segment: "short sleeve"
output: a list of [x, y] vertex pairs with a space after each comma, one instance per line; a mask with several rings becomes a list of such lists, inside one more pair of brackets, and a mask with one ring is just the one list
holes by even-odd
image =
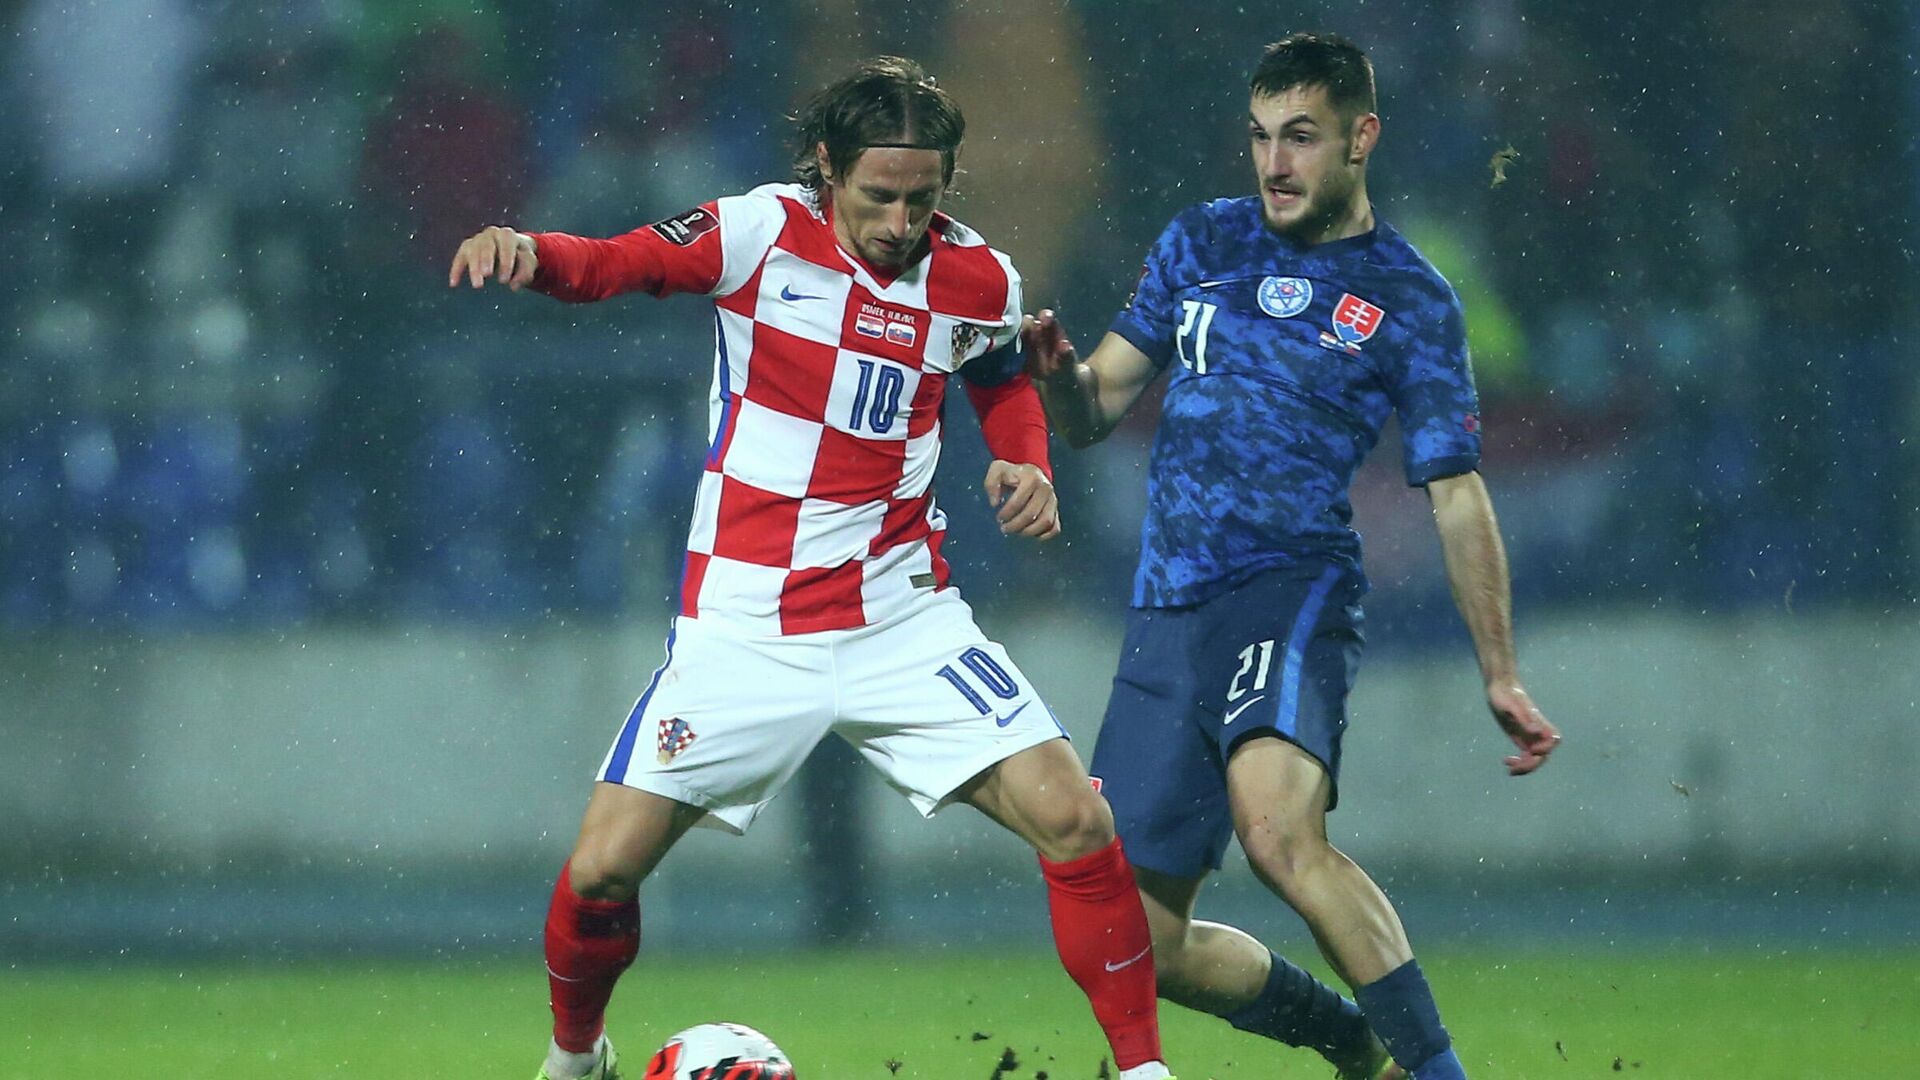
[[1404, 352], [1404, 361], [1391, 385], [1391, 394], [1402, 437], [1406, 480], [1410, 486], [1423, 486], [1431, 481], [1476, 470], [1480, 463], [1481, 440], [1477, 398], [1466, 341], [1464, 313], [1453, 290], [1441, 283], [1440, 291], [1414, 309], [1415, 329]]
[[1173, 356], [1177, 323], [1174, 298], [1179, 268], [1188, 261], [1189, 231], [1197, 225], [1196, 208], [1175, 217], [1149, 251], [1137, 286], [1123, 309], [1110, 326], [1110, 331], [1125, 339], [1153, 361], [1156, 367], [1164, 368]]

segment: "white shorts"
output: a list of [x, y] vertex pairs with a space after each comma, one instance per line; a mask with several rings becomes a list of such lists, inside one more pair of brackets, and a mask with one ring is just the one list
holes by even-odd
[[957, 593], [941, 592], [888, 623], [854, 629], [771, 637], [751, 636], [717, 619], [677, 618], [667, 640], [667, 656], [632, 709], [599, 771], [599, 779], [655, 793], [707, 810], [701, 823], [743, 833], [829, 731], [840, 735], [928, 817], [975, 775], [1013, 754], [1067, 734], [1001, 645], [986, 639]]

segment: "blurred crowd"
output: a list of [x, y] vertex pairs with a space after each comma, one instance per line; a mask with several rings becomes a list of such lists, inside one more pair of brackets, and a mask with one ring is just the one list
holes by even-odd
[[[1830, 603], [1877, 606], [1915, 591], [1915, 366], [1909, 362], [1915, 153], [1902, 136], [1919, 107], [1905, 71], [1919, 19], [1868, 0], [1715, 0], [1692, 6], [1477, 0], [1258, 5], [1129, 2], [581, 0], [555, 5], [486, 0], [0, 0], [0, 240], [15, 257], [0, 293], [0, 625], [188, 627], [418, 617], [508, 620], [666, 613], [703, 440], [712, 325], [703, 303], [630, 299], [594, 309], [444, 286], [457, 241], [488, 222], [608, 236], [787, 172], [785, 112], [855, 56], [892, 50], [917, 56], [961, 97], [971, 128], [953, 210], [1010, 252], [1026, 273], [1030, 306], [1056, 305], [1083, 345], [1098, 339], [1162, 223], [1191, 201], [1250, 189], [1239, 118], [1257, 43], [1301, 27], [1340, 30], [1370, 49], [1378, 69], [1385, 136], [1370, 182], [1379, 210], [1430, 254], [1465, 298], [1484, 407], [1488, 465], [1524, 605], [1669, 604], [1687, 610]], [[972, 501], [986, 456], [956, 400], [942, 485], [962, 590], [989, 601], [1119, 603], [1131, 571], [1152, 402], [1102, 449], [1057, 455], [1070, 539], [1036, 552], [1004, 542]], [[1355, 494], [1388, 622], [1451, 618], [1422, 498], [1402, 490], [1391, 432]]]

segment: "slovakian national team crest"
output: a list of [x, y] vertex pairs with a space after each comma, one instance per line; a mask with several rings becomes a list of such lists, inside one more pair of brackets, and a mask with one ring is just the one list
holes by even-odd
[[1258, 304], [1264, 312], [1275, 318], [1291, 318], [1306, 310], [1312, 301], [1313, 291], [1310, 280], [1305, 278], [1267, 276], [1260, 284], [1257, 294]]
[[1321, 331], [1318, 343], [1327, 348], [1356, 355], [1361, 352], [1360, 345], [1375, 334], [1386, 314], [1383, 309], [1350, 293], [1342, 295], [1332, 314], [1332, 332]]
[[657, 759], [660, 764], [664, 765], [669, 763], [693, 743], [697, 736], [684, 719], [677, 717], [662, 719], [659, 723], [658, 750]]

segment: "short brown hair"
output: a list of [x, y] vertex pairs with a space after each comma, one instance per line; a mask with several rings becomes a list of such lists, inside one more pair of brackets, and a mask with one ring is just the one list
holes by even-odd
[[957, 102], [916, 62], [902, 57], [882, 56], [863, 61], [852, 74], [815, 93], [791, 119], [795, 124], [793, 170], [797, 182], [815, 190], [823, 183], [815, 148], [824, 143], [833, 173], [843, 178], [863, 151], [872, 147], [902, 147], [938, 150], [943, 159], [943, 182], [952, 182], [957, 152], [964, 136], [965, 122]]

